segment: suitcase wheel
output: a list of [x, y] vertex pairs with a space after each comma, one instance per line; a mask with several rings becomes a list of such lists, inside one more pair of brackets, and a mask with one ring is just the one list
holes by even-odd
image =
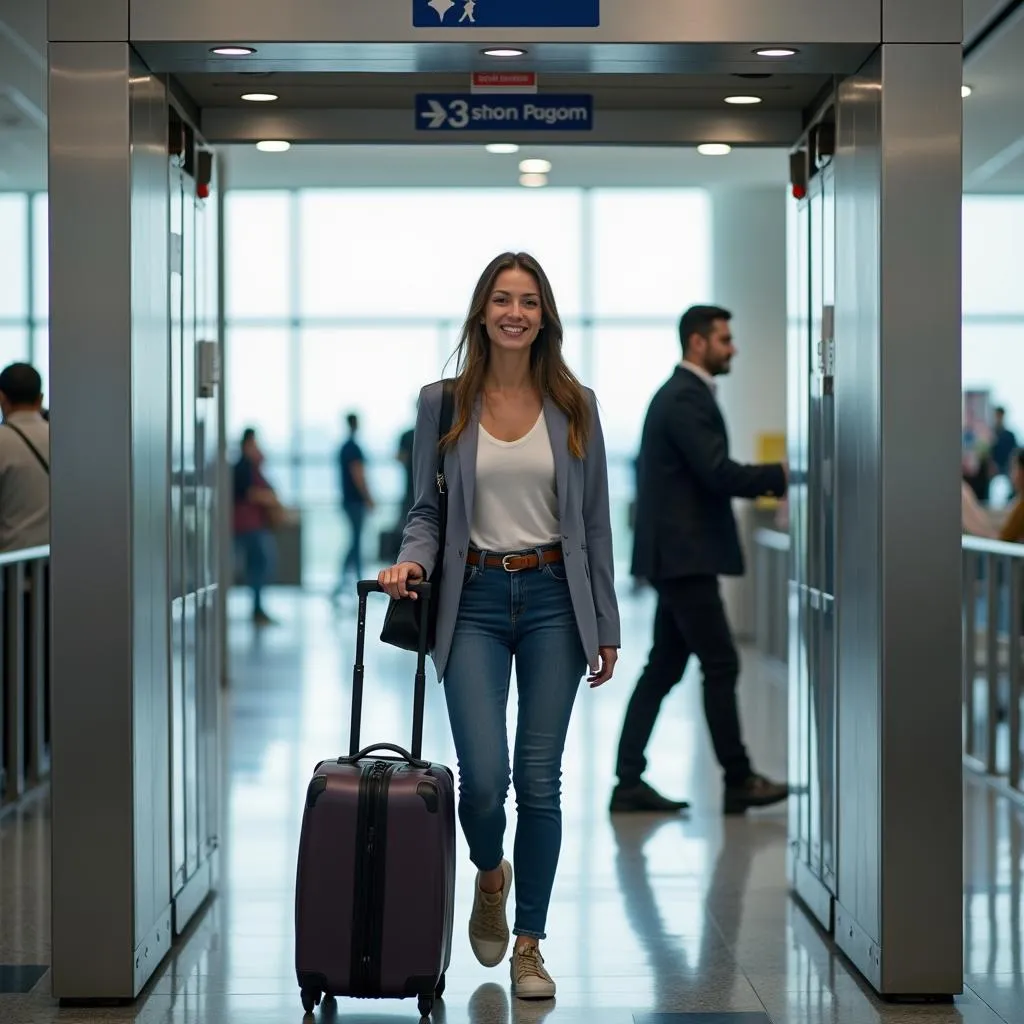
[[304, 1011], [308, 1014], [312, 1014], [316, 1006], [320, 1005], [321, 999], [321, 990], [305, 988], [301, 990], [301, 1000]]
[[444, 993], [446, 985], [446, 981], [445, 974], [442, 973], [435, 989], [434, 994], [435, 999], [441, 999]]
[[434, 1003], [434, 999], [433, 995], [420, 995], [418, 1002], [418, 1008], [421, 1018], [428, 1018], [432, 1011]]

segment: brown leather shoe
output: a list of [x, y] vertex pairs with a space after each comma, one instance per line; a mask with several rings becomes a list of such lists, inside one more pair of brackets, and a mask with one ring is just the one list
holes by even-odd
[[724, 810], [725, 815], [743, 814], [750, 808], [771, 806], [788, 798], [790, 792], [788, 784], [774, 782], [759, 774], [751, 774], [741, 785], [725, 787]]

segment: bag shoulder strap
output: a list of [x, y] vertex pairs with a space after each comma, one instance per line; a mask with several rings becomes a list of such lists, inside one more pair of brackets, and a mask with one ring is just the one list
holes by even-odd
[[49, 464], [36, 447], [22, 430], [10, 422], [6, 422], [4, 425], [15, 432], [19, 436], [35, 457], [48, 476], [50, 472]]
[[439, 422], [437, 475], [439, 487], [444, 483], [444, 452], [439, 441], [451, 431], [454, 414], [454, 381], [446, 378], [442, 383], [442, 398]]

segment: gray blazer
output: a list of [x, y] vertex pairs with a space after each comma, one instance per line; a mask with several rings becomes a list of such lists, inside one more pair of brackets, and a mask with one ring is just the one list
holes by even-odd
[[[615, 589], [606, 454], [595, 394], [586, 388], [591, 407], [592, 427], [585, 459], [573, 458], [568, 449], [568, 419], [549, 397], [544, 399], [544, 412], [554, 457], [562, 547], [572, 602], [583, 649], [592, 668], [597, 666], [599, 646], [620, 647], [620, 623]], [[445, 551], [433, 657], [439, 681], [444, 676], [459, 607], [473, 511], [480, 412], [479, 400], [467, 426], [455, 447], [445, 453], [445, 474], [449, 497]], [[421, 564], [429, 577], [435, 565], [438, 548], [439, 520], [436, 480], [438, 436], [442, 383], [437, 381], [421, 389], [413, 450], [415, 501], [406, 521], [399, 560]]]

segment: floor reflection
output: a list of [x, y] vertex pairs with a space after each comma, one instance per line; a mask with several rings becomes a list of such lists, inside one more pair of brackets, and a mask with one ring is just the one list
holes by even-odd
[[[474, 962], [464, 933], [474, 878], [461, 840], [455, 945], [445, 998], [434, 1007], [434, 1024], [631, 1024], [649, 1014], [765, 1013], [777, 1024], [899, 1024], [906, 1021], [1024, 1024], [1021, 927], [1024, 811], [986, 785], [970, 781], [965, 788], [965, 954], [970, 991], [953, 1006], [903, 1007], [881, 1004], [788, 896], [785, 880], [786, 810], [778, 808], [736, 819], [722, 819], [720, 781], [704, 725], [698, 678], [692, 676], [668, 698], [651, 747], [651, 784], [694, 801], [688, 816], [608, 816], [613, 753], [624, 706], [646, 653], [651, 612], [650, 595], [623, 598], [625, 647], [615, 682], [596, 693], [582, 693], [566, 750], [564, 843], [545, 952], [560, 991], [556, 1001], [530, 1004], [508, 997], [508, 963], [489, 971]], [[351, 611], [336, 619], [323, 599], [296, 600], [277, 594], [272, 609], [281, 626], [254, 634], [243, 608], [231, 627], [232, 685], [225, 695], [225, 823], [219, 891], [134, 1006], [99, 1010], [57, 1010], [44, 978], [29, 995], [0, 995], [0, 1020], [6, 1023], [301, 1024], [303, 1016], [292, 966], [295, 851], [305, 785], [315, 761], [347, 748], [349, 690], [354, 643]], [[0, 964], [46, 964], [49, 959], [48, 805], [44, 799], [0, 822]], [[741, 702], [754, 762], [769, 775], [785, 774], [786, 698], [778, 672], [747, 653]], [[368, 654], [365, 741], [405, 738], [411, 719], [411, 669], [408, 655], [375, 647]], [[406, 1024], [417, 1019], [415, 1003], [343, 1000], [316, 1013], [325, 1024]], [[423, 747], [432, 759], [454, 762], [440, 687], [430, 686]], [[372, 610], [368, 636], [378, 633], [383, 605]]]

